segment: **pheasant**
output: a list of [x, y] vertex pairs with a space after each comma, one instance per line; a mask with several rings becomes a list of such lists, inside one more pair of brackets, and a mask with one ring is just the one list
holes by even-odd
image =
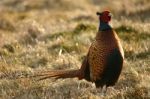
[[91, 82], [95, 83], [96, 87], [97, 88], [101, 87], [102, 89], [105, 85], [107, 89], [107, 87], [115, 85], [118, 79], [122, 69], [124, 57], [124, 53], [119, 39], [116, 33], [109, 24], [109, 23], [111, 20], [111, 16], [109, 11], [103, 11], [102, 13], [98, 12], [97, 13], [98, 16], [100, 21], [99, 28], [94, 41], [93, 42], [90, 47], [87, 55], [83, 61], [80, 69], [74, 70], [57, 70], [43, 71], [43, 72], [36, 75], [37, 76], [41, 78], [39, 80], [47, 79], [52, 77], [57, 79], [62, 78], [72, 78], [77, 77], [79, 80], [84, 79], [90, 82]]

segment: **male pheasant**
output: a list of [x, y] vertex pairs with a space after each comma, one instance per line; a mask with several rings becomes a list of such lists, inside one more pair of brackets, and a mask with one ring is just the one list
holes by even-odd
[[80, 79], [78, 80], [84, 79], [88, 80], [86, 81], [94, 82], [97, 88], [99, 87], [103, 88], [103, 86], [107, 86], [105, 87], [114, 86], [118, 79], [122, 69], [124, 57], [124, 53], [118, 37], [116, 33], [111, 27], [109, 24], [110, 20], [111, 20], [111, 16], [109, 11], [104, 11], [101, 13], [97, 12], [97, 14], [99, 17], [100, 22], [99, 29], [96, 35], [95, 39], [91, 45], [89, 49], [89, 51], [82, 64], [80, 69], [76, 70], [56, 70], [46, 71], [42, 73], [35, 75], [41, 77], [40, 80], [53, 77], [57, 79], [60, 78], [72, 78], [77, 77]]

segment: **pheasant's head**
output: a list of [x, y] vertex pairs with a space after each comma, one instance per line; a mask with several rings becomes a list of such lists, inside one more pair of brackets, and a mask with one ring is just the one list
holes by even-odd
[[99, 16], [100, 21], [103, 22], [109, 23], [109, 22], [111, 19], [111, 13], [108, 11], [104, 11], [100, 13], [100, 12], [95, 13]]

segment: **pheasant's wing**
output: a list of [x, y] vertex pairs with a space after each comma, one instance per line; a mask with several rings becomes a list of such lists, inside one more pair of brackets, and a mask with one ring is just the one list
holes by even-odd
[[[110, 77], [111, 75], [111, 73], [109, 73], [109, 70], [112, 72], [116, 72], [116, 70], [118, 70], [117, 73], [119, 73], [114, 75], [117, 75], [116, 78], [117, 80], [117, 77], [120, 73], [120, 72], [122, 65], [121, 63], [123, 60], [124, 57], [123, 50], [120, 43], [119, 39], [115, 33], [116, 32], [110, 31], [110, 32], [104, 33], [102, 34], [106, 36], [106, 38], [102, 37], [100, 37], [93, 42], [89, 50], [89, 54], [88, 59], [90, 70], [90, 78], [92, 82], [99, 81], [103, 80], [103, 78], [108, 79], [108, 77], [104, 75], [107, 75], [107, 73]], [[114, 69], [109, 69], [111, 68], [113, 68]], [[106, 33], [107, 35], [107, 36], [105, 35]], [[119, 69], [117, 67], [118, 65]], [[121, 62], [117, 62], [120, 61], [121, 61]], [[108, 70], [108, 73], [105, 72], [107, 72]], [[111, 59], [110, 57], [111, 55]], [[118, 60], [117, 58], [118, 56]], [[111, 32], [113, 33], [110, 33]]]
[[100, 42], [98, 42], [95, 40], [92, 44], [89, 50], [89, 54], [88, 59], [89, 64], [90, 68], [89, 66], [90, 70], [90, 78], [93, 83], [95, 81], [101, 79], [101, 77], [105, 68], [105, 62], [106, 58], [107, 48], [106, 50], [104, 45], [103, 47], [103, 43], [101, 46]]
[[96, 87], [103, 87], [104, 85], [108, 86], [112, 86], [115, 85], [115, 84], [117, 81], [121, 72], [123, 64], [123, 57], [119, 49], [115, 49], [111, 51], [112, 52], [108, 54], [108, 57], [106, 61], [107, 61], [105, 67], [104, 71], [103, 72], [103, 76], [102, 74], [101, 79], [96, 81], [95, 83]]

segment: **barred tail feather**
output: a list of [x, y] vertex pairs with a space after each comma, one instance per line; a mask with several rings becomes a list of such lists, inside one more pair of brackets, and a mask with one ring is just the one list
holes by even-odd
[[78, 77], [78, 79], [80, 75], [80, 71], [78, 70], [52, 70], [50, 71], [41, 72], [39, 73], [34, 75], [33, 77], [39, 77], [38, 81], [39, 80], [43, 80], [49, 78], [53, 78], [57, 79], [62, 78], [71, 78]]

